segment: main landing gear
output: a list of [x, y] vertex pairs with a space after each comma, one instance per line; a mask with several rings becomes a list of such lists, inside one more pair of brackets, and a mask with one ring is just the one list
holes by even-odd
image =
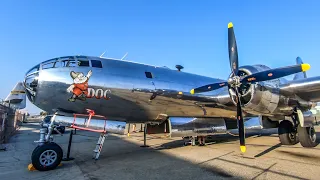
[[[28, 167], [30, 171], [35, 169], [41, 171], [46, 171], [55, 169], [56, 167], [60, 165], [61, 161], [69, 161], [75, 159], [70, 156], [70, 151], [72, 142], [73, 130], [70, 133], [68, 148], [67, 153], [67, 157], [63, 159], [63, 151], [61, 147], [57, 144], [53, 142], [53, 138], [52, 133], [55, 128], [54, 123], [56, 115], [51, 118], [51, 122], [48, 128], [40, 128], [40, 137], [39, 141], [34, 141], [39, 144], [33, 151], [31, 157], [32, 163]], [[99, 158], [104, 142], [106, 135], [106, 129], [101, 130], [97, 130], [88, 128], [75, 126], [74, 123], [71, 125], [72, 128], [77, 129], [85, 130], [95, 132], [99, 132], [100, 136], [95, 148], [94, 152], [93, 159], [97, 160]], [[88, 126], [93, 115], [94, 117], [94, 113], [89, 112], [89, 118], [87, 124]], [[76, 118], [76, 113], [75, 116], [74, 122]], [[85, 114], [81, 116], [86, 116]]]
[[316, 134], [315, 129], [312, 123], [309, 123], [307, 126], [301, 111], [296, 109], [296, 113], [293, 114], [292, 119], [294, 121], [285, 120], [281, 121], [279, 125], [278, 130], [279, 137], [281, 144], [286, 145], [294, 145], [300, 142], [300, 144], [304, 147], [310, 148], [313, 147], [317, 146], [319, 144], [316, 139]]
[[304, 127], [298, 126], [298, 129], [297, 129], [300, 142], [300, 144], [304, 147], [314, 147], [318, 145], [318, 142], [316, 140], [316, 133], [314, 127], [315, 126], [308, 127]]
[[282, 120], [279, 125], [278, 130], [279, 137], [281, 144], [286, 145], [294, 145], [298, 143], [299, 141], [299, 139], [297, 135], [297, 131], [293, 124], [290, 121], [286, 120]]

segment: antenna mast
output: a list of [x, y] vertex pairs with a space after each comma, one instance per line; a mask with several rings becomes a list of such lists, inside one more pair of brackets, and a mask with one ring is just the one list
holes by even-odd
[[107, 51], [107, 50], [103, 52], [100, 56], [101, 59], [103, 56]]
[[121, 59], [121, 60], [125, 60], [123, 59], [128, 55], [128, 51]]

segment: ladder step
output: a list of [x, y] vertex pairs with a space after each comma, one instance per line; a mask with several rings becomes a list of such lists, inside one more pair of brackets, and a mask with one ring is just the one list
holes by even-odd
[[95, 153], [93, 158], [97, 160], [99, 158], [100, 154], [101, 151], [104, 143], [105, 137], [106, 139], [106, 134], [100, 134], [100, 136], [98, 142], [96, 143], [96, 147], [94, 151], [93, 149], [94, 153]]

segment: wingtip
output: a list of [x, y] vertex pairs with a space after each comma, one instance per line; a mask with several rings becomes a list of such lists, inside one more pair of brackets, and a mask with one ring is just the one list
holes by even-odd
[[232, 28], [233, 27], [233, 23], [231, 22], [228, 23], [228, 28]]
[[301, 68], [303, 72], [307, 71], [308, 70], [311, 68], [310, 64], [301, 64]]
[[246, 146], [240, 146], [240, 149], [242, 153], [245, 153], [246, 151]]
[[193, 89], [189, 92], [192, 94], [194, 94], [194, 89]]

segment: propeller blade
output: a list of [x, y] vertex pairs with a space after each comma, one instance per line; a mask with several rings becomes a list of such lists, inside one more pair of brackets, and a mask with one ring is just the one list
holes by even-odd
[[236, 88], [237, 104], [237, 113], [238, 127], [239, 133], [240, 145], [240, 149], [242, 153], [246, 152], [245, 139], [245, 135], [244, 122], [242, 114], [242, 111], [240, 99], [238, 89]]
[[269, 70], [256, 73], [253, 74], [245, 77], [241, 80], [241, 83], [251, 83], [269, 80], [280, 78], [286, 76], [300, 72], [304, 72], [310, 69], [310, 65], [308, 64], [299, 64], [297, 65], [284, 67], [280, 68], [272, 69]]
[[237, 46], [234, 32], [233, 25], [231, 22], [228, 25], [228, 42], [229, 58], [231, 70], [234, 76], [238, 74], [238, 66], [239, 68], [238, 61], [238, 57]]
[[226, 82], [223, 82], [215, 83], [199, 87], [191, 90], [190, 93], [193, 94], [197, 93], [206, 92], [210, 91], [215, 90], [228, 85], [228, 82], [224, 81]]

